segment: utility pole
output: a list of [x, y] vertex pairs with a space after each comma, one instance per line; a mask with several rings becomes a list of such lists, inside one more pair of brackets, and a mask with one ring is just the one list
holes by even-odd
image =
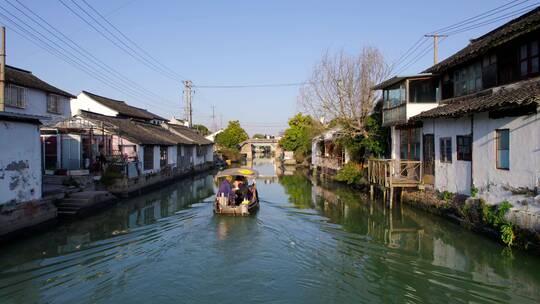
[[5, 110], [5, 73], [6, 67], [5, 69], [6, 61], [6, 32], [5, 27], [1, 26], [1, 35], [0, 58], [0, 112], [6, 111]]
[[188, 80], [187, 80], [183, 82], [184, 84], [184, 111], [185, 119], [188, 123], [188, 125], [191, 129], [192, 125], [192, 112], [193, 114], [192, 107], [192, 81]]
[[448, 35], [434, 34], [426, 34], [425, 37], [432, 37], [434, 41], [434, 64], [437, 64], [438, 62], [438, 47], [439, 39], [440, 37], [444, 38], [449, 36]]
[[217, 130], [216, 118], [215, 111], [215, 107], [217, 106], [213, 105], [211, 106], [212, 108], [212, 117], [211, 115], [212, 120], [212, 124], [211, 129], [212, 127], [212, 132], [218, 131]]

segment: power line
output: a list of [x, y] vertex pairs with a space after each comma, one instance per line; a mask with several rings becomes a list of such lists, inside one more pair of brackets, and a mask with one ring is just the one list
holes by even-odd
[[122, 32], [120, 29], [113, 24], [102, 14], [92, 6], [85, 0], [82, 0], [88, 7], [102, 19], [109, 25], [125, 39], [129, 42], [145, 55], [148, 58], [152, 59], [152, 61], [166, 71], [175, 77], [179, 78], [181, 80], [187, 78], [177, 73], [164, 64], [159, 61], [148, 52]]
[[[160, 101], [166, 99], [145, 88], [141, 85], [133, 81], [95, 56], [51, 24], [34, 11], [22, 3], [18, 0], [15, 0], [19, 5], [25, 9], [50, 28], [45, 27], [42, 23], [37, 21], [8, 0], [6, 2], [21, 13], [27, 18], [56, 38], [56, 39], [72, 49], [76, 53], [91, 61], [96, 66], [107, 72], [115, 75], [129, 89], [140, 93], [146, 96], [145, 100], [150, 96], [150, 100], [155, 98]], [[34, 31], [38, 32], [37, 30], [26, 23], [24, 23], [26, 26], [31, 27]], [[22, 22], [22, 20], [18, 19]]]
[[[118, 48], [139, 62], [163, 76], [176, 81], [180, 81], [182, 80], [167, 74], [163, 72], [163, 70], [158, 67], [150, 62], [146, 58], [135, 51], [131, 46], [127, 45], [124, 41], [120, 39], [113, 33], [109, 30], [100, 22], [77, 3], [71, 0], [79, 9], [93, 21], [102, 28], [110, 34], [108, 35], [107, 35], [97, 28], [94, 24], [77, 12], [70, 6], [62, 0], [58, 0], [61, 4], [74, 14], [80, 19], [91, 27], [102, 36]], [[113, 38], [109, 37], [109, 35], [112, 36]], [[114, 39], [119, 40], [115, 41]]]
[[[530, 0], [524, 0], [523, 2], [515, 4], [514, 3], [522, 1], [523, 0], [514, 0], [505, 4], [482, 13], [472, 17], [466, 19], [451, 25], [435, 30], [427, 34], [432, 34], [446, 32], [469, 23], [474, 22], [487, 17], [491, 16], [500, 12], [522, 4]], [[510, 5], [510, 7], [506, 7]]]
[[132, 97], [139, 99], [136, 95], [131, 92], [126, 92], [125, 87], [118, 83], [113, 79], [107, 76], [102, 75], [90, 65], [80, 58], [61, 46], [57, 43], [49, 40], [40, 32], [33, 28], [16, 16], [12, 14], [4, 8], [0, 6], [1, 9], [25, 25], [28, 29], [19, 24], [5, 14], [0, 12], [0, 16], [20, 30], [17, 30], [11, 26], [10, 28], [23, 37], [41, 48], [52, 54], [52, 55], [82, 71], [93, 78], [112, 88]]
[[526, 12], [530, 11], [532, 7], [537, 7], [540, 3], [535, 3], [535, 4], [527, 6], [518, 10], [511, 12], [493, 19], [487, 20], [481, 23], [474, 24], [469, 26], [458, 30], [447, 33], [447, 35], [453, 35], [468, 31], [474, 29], [487, 25], [506, 19], [516, 16], [521, 15]]
[[[431, 32], [427, 35], [435, 33], [442, 34], [449, 36], [457, 34], [471, 30], [509, 18], [523, 13], [538, 5], [539, 3], [529, 5], [499, 16], [494, 16], [503, 12], [521, 5], [529, 1], [514, 0], [501, 6], [494, 8], [483, 13]], [[397, 73], [398, 74], [407, 69], [417, 62], [429, 52], [434, 47], [420, 50], [419, 42], [417, 42], [422, 40], [420, 39], [400, 57], [393, 65], [391, 71], [397, 70], [397, 67], [401, 66]], [[412, 60], [407, 60], [412, 56], [414, 56]], [[413, 52], [409, 50], [414, 49]]]
[[285, 83], [263, 84], [257, 84], [235, 85], [195, 85], [194, 87], [198, 88], [211, 89], [226, 89], [247, 88], [261, 88], [282, 87], [289, 87], [300, 86], [308, 84], [312, 84], [314, 82], [296, 82], [292, 83]]

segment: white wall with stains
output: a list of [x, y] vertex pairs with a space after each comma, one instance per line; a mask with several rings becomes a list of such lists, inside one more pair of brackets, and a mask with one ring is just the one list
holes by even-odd
[[[470, 135], [472, 130], [470, 117], [463, 117], [456, 119], [439, 119], [424, 121], [423, 126], [423, 134], [434, 134], [435, 170], [435, 188], [441, 191], [446, 191], [463, 194], [470, 195], [471, 185], [471, 161], [457, 160], [457, 136]], [[452, 158], [451, 162], [445, 162], [441, 161], [441, 148], [440, 142], [441, 138], [451, 138], [452, 152]], [[473, 155], [473, 162], [475, 159]]]
[[39, 128], [37, 124], [0, 120], [0, 141], [1, 145], [0, 154], [0, 205], [8, 203], [20, 203], [40, 199], [42, 192], [41, 158], [40, 135]]
[[[522, 187], [532, 189], [536, 187], [540, 187], [540, 115], [538, 114], [516, 117], [508, 117], [497, 119], [489, 119], [487, 113], [476, 114], [474, 119], [473, 164], [474, 184], [481, 190], [487, 189], [494, 186], [498, 186], [508, 188], [517, 188]], [[509, 155], [510, 159], [509, 170], [496, 169], [496, 129], [509, 129], [510, 149]]]

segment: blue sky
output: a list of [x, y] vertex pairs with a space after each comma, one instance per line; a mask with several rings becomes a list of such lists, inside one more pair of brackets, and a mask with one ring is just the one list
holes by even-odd
[[[344, 49], [352, 54], [367, 45], [378, 47], [391, 63], [412, 45], [422, 34], [457, 22], [508, 2], [508, 0], [404, 1], [204, 1], [87, 0], [128, 36], [161, 62], [197, 85], [224, 85], [301, 82], [309, 77], [312, 67], [324, 52]], [[123, 100], [166, 117], [181, 116], [181, 83], [162, 76], [128, 56], [79, 19], [56, 0], [38, 1], [20, 0], [87, 50], [134, 81], [163, 98], [157, 101], [131, 97], [96, 80], [43, 50], [8, 28], [7, 45], [7, 63], [31, 71], [43, 79], [74, 94], [84, 90]], [[238, 119], [249, 133], [275, 133], [285, 128], [288, 118], [299, 111], [296, 100], [298, 88], [294, 87], [274, 88], [222, 89], [197, 89], [194, 95], [194, 122], [210, 125], [211, 106], [216, 105], [217, 123]], [[440, 45], [440, 59], [444, 58], [466, 45], [469, 39], [478, 36], [503, 23], [499, 22], [450, 37]], [[432, 52], [405, 71], [411, 73], [420, 71], [432, 64]], [[0, 0], [0, 6], [10, 11], [15, 12], [4, 0]]]

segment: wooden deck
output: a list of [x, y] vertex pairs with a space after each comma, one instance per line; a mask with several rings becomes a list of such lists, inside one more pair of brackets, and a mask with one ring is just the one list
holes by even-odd
[[421, 161], [385, 159], [370, 159], [368, 162], [368, 179], [371, 187], [371, 195], [373, 196], [374, 186], [377, 186], [383, 190], [385, 199], [386, 201], [386, 195], [389, 191], [389, 205], [392, 206], [394, 192], [394, 188], [420, 188], [424, 185], [422, 183], [423, 169]]

